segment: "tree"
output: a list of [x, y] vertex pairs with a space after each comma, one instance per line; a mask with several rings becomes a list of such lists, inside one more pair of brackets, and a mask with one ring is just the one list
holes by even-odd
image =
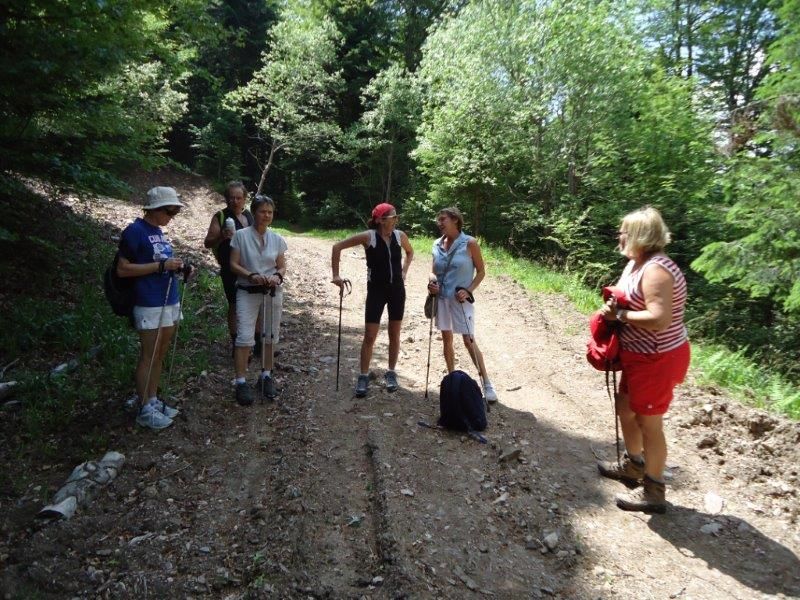
[[395, 64], [378, 74], [363, 91], [363, 103], [366, 109], [358, 123], [349, 132], [349, 147], [352, 154], [352, 160], [367, 195], [387, 202], [397, 195], [398, 188], [407, 178], [411, 167], [408, 156], [409, 152], [416, 140], [415, 132], [418, 124], [421, 104], [416, 82], [404, 68]]
[[191, 75], [186, 84], [188, 95], [188, 107], [183, 119], [175, 127], [170, 138], [170, 152], [173, 157], [191, 165], [198, 171], [209, 175], [219, 182], [230, 179], [247, 178], [247, 134], [240, 115], [225, 107], [224, 98], [227, 93], [247, 83], [260, 65], [260, 58], [267, 45], [267, 31], [278, 19], [277, 1], [269, 0], [228, 0], [223, 3], [213, 3], [208, 6], [206, 17], [211, 25], [199, 44], [197, 55], [191, 62]]
[[486, 1], [469, 5], [458, 16], [445, 22], [427, 41], [420, 71], [426, 99], [416, 156], [430, 183], [434, 204], [457, 203], [468, 206], [472, 229], [546, 261], [553, 261], [583, 273], [594, 283], [605, 278], [614, 263], [611, 239], [596, 234], [614, 228], [621, 214], [648, 202], [658, 205], [667, 215], [678, 235], [680, 254], [688, 255], [689, 229], [704, 217], [714, 168], [710, 122], [693, 103], [694, 82], [670, 76], [652, 64], [634, 26], [611, 2], [575, 1], [549, 4], [532, 1], [496, 2]]
[[800, 196], [800, 53], [800, 0], [785, 0], [779, 10], [781, 26], [779, 37], [769, 50], [768, 61], [772, 70], [756, 94], [758, 120], [747, 122], [744, 118], [741, 124], [756, 133], [747, 134], [748, 143], [731, 161], [730, 169], [722, 179], [731, 206], [726, 216], [730, 226], [729, 239], [708, 244], [693, 265], [712, 282], [726, 282], [756, 298], [772, 298], [786, 313], [800, 315], [800, 212], [797, 201]]
[[718, 107], [725, 110], [724, 122], [735, 110], [752, 102], [756, 90], [768, 71], [768, 66], [764, 59], [769, 45], [775, 38], [775, 24], [771, 0], [657, 0], [653, 2], [648, 0], [640, 7], [649, 26], [649, 36], [658, 44], [662, 65], [673, 73], [688, 77], [698, 76], [706, 87], [705, 96], [713, 99]]
[[340, 72], [336, 67], [336, 51], [341, 38], [332, 22], [326, 19], [318, 23], [295, 15], [289, 15], [271, 30], [271, 47], [262, 57], [262, 66], [248, 83], [228, 94], [228, 106], [254, 122], [261, 142], [266, 144], [268, 152], [258, 186], [258, 192], [264, 188], [267, 176], [279, 153], [310, 156], [328, 160], [337, 154], [336, 142], [340, 140], [341, 131], [336, 121], [336, 94], [341, 91], [343, 84]]

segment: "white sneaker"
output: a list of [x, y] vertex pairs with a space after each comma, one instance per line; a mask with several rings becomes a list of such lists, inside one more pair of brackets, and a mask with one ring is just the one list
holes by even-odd
[[484, 382], [484, 399], [490, 403], [494, 403], [498, 401], [498, 397], [495, 390], [493, 384], [489, 381]]
[[159, 399], [157, 406], [158, 410], [168, 418], [173, 419], [180, 413], [180, 410], [172, 406], [166, 404], [163, 400]]
[[157, 406], [151, 403], [149, 403], [142, 407], [136, 419], [136, 423], [140, 426], [156, 430], [167, 428], [173, 423], [172, 419], [168, 417], [158, 410]]

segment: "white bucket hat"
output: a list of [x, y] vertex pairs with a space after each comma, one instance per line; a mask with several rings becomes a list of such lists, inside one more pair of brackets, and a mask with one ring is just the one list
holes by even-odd
[[144, 210], [152, 210], [168, 206], [173, 206], [184, 207], [185, 205], [180, 202], [178, 194], [174, 188], [170, 187], [153, 187], [147, 193], [148, 202], [143, 207]]

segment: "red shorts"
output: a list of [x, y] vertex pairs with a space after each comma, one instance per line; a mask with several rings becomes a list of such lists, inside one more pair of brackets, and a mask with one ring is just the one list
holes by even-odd
[[630, 408], [634, 413], [642, 415], [660, 415], [666, 413], [673, 398], [674, 387], [684, 381], [690, 362], [690, 347], [688, 341], [678, 348], [663, 353], [645, 354], [621, 349], [622, 375], [620, 382], [620, 392], [628, 395]]

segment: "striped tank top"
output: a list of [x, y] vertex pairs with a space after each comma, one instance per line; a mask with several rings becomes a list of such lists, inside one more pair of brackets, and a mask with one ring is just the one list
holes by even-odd
[[652, 264], [658, 264], [669, 272], [673, 278], [672, 319], [668, 329], [658, 332], [646, 330], [627, 323], [622, 329], [620, 337], [622, 348], [630, 351], [647, 354], [662, 353], [678, 348], [688, 340], [688, 334], [683, 320], [687, 293], [686, 281], [678, 266], [667, 256], [660, 254], [649, 258], [638, 270], [634, 271], [634, 261], [629, 261], [617, 285], [624, 291], [628, 299], [630, 311], [646, 310], [646, 306], [640, 283], [644, 273]]

